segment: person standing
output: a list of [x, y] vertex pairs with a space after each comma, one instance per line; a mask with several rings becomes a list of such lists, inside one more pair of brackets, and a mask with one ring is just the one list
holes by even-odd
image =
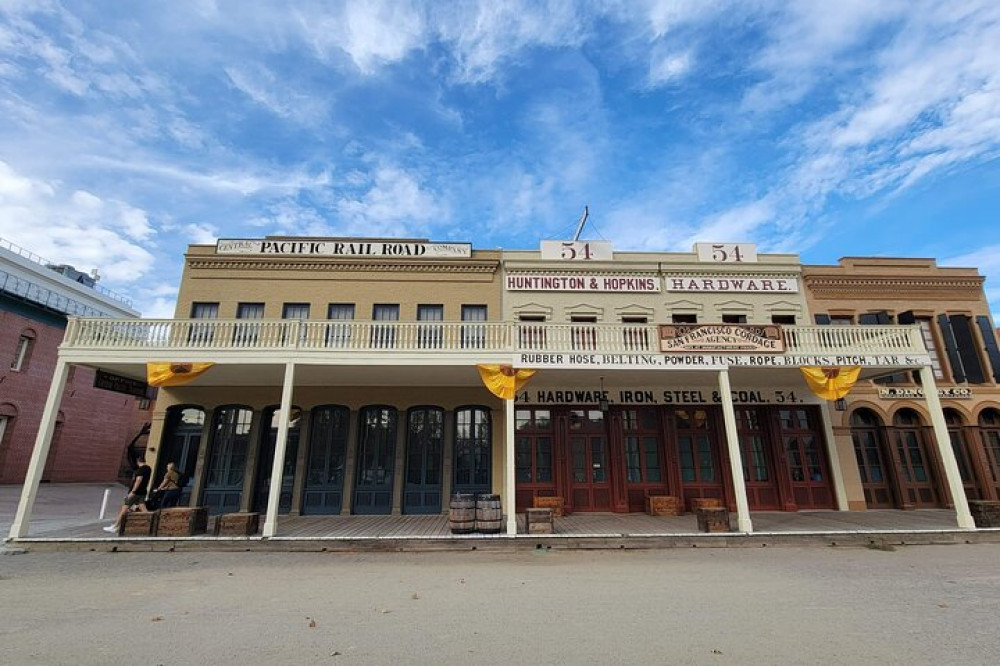
[[121, 530], [126, 515], [129, 511], [134, 510], [143, 512], [147, 511], [145, 500], [151, 476], [151, 468], [145, 464], [144, 457], [139, 457], [138, 462], [138, 467], [134, 472], [129, 492], [124, 500], [117, 518], [114, 524], [103, 528], [107, 532], [117, 533]]

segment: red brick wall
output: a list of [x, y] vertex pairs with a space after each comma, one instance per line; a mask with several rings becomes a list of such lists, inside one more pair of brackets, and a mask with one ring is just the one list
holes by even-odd
[[[71, 372], [60, 407], [62, 418], [42, 479], [54, 482], [110, 482], [116, 479], [125, 448], [152, 413], [140, 410], [138, 400], [131, 396], [93, 388], [95, 370], [76, 366]], [[18, 416], [9, 420], [0, 447], [0, 483], [22, 483], [25, 476], [55, 367], [58, 347], [65, 333], [62, 327], [38, 321], [13, 312], [0, 310], [0, 412], [12, 405]], [[11, 369], [20, 336], [26, 328], [36, 334], [27, 361], [20, 372]]]

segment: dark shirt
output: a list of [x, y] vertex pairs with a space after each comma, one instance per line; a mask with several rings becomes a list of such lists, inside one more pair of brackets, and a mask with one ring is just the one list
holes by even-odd
[[140, 495], [145, 495], [147, 491], [151, 475], [151, 468], [147, 465], [141, 465], [136, 471], [133, 477], [133, 489], [135, 486], [135, 480], [140, 478], [140, 483], [137, 490], [135, 492]]

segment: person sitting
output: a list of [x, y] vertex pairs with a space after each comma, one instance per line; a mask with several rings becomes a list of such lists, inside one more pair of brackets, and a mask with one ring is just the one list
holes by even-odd
[[151, 468], [145, 464], [144, 458], [138, 458], [138, 468], [134, 472], [129, 492], [123, 501], [119, 514], [114, 524], [103, 528], [107, 532], [118, 533], [123, 526], [126, 514], [130, 511], [147, 511], [145, 500], [151, 476]]
[[167, 465], [166, 472], [162, 481], [155, 491], [161, 493], [160, 508], [171, 508], [177, 506], [180, 498], [181, 490], [179, 483], [180, 475], [176, 468], [176, 464], [170, 461]]

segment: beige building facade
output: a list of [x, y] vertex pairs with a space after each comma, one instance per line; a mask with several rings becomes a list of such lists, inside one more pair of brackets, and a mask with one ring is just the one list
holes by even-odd
[[[795, 254], [759, 254], [750, 243], [698, 244], [691, 253], [618, 253], [606, 242], [545, 240], [538, 251], [483, 251], [468, 244], [411, 239], [268, 238], [219, 240], [215, 245], [192, 245], [187, 252], [175, 319], [131, 322], [78, 318], [69, 322], [12, 536], [24, 536], [37, 484], [37, 462], [44, 459], [69, 367], [83, 365], [142, 380], [149, 363], [167, 363], [182, 376], [196, 363], [212, 363], [205, 373], [161, 389], [149, 441], [155, 480], [174, 461], [186, 477], [183, 503], [208, 507], [211, 513], [258, 512], [264, 515], [263, 536], [274, 537], [281, 515], [442, 514], [452, 493], [499, 494], [509, 535], [517, 532], [516, 514], [544, 498], [575, 512], [641, 512], [649, 496], [673, 496], [688, 511], [702, 500], [717, 501], [736, 514], [736, 530], [752, 533], [751, 511], [843, 510], [864, 508], [862, 487], [840, 419], [806, 387], [800, 367], [861, 366], [862, 383], [889, 374], [918, 373], [923, 386], [936, 386], [934, 359], [919, 328], [905, 322], [835, 327], [813, 323], [811, 281]], [[939, 466], [938, 488], [951, 493], [959, 526], [973, 527], [952, 447], [933, 451]], [[534, 370], [534, 376], [510, 398], [497, 398], [483, 385], [478, 366]], [[934, 388], [926, 402], [928, 445], [947, 440], [948, 427]]]
[[[831, 266], [803, 266], [809, 308], [816, 324], [834, 326], [917, 325], [930, 356], [933, 374], [966, 496], [973, 500], [1000, 500], [1000, 362], [995, 331], [983, 289], [984, 279], [975, 268], [939, 267], [933, 259], [871, 258], [848, 257]], [[855, 462], [845, 466], [845, 489], [851, 509], [880, 508], [909, 509], [952, 505], [931, 426], [932, 414], [918, 372], [902, 372], [858, 383], [846, 399], [843, 411], [833, 411], [836, 445], [842, 460]]]

